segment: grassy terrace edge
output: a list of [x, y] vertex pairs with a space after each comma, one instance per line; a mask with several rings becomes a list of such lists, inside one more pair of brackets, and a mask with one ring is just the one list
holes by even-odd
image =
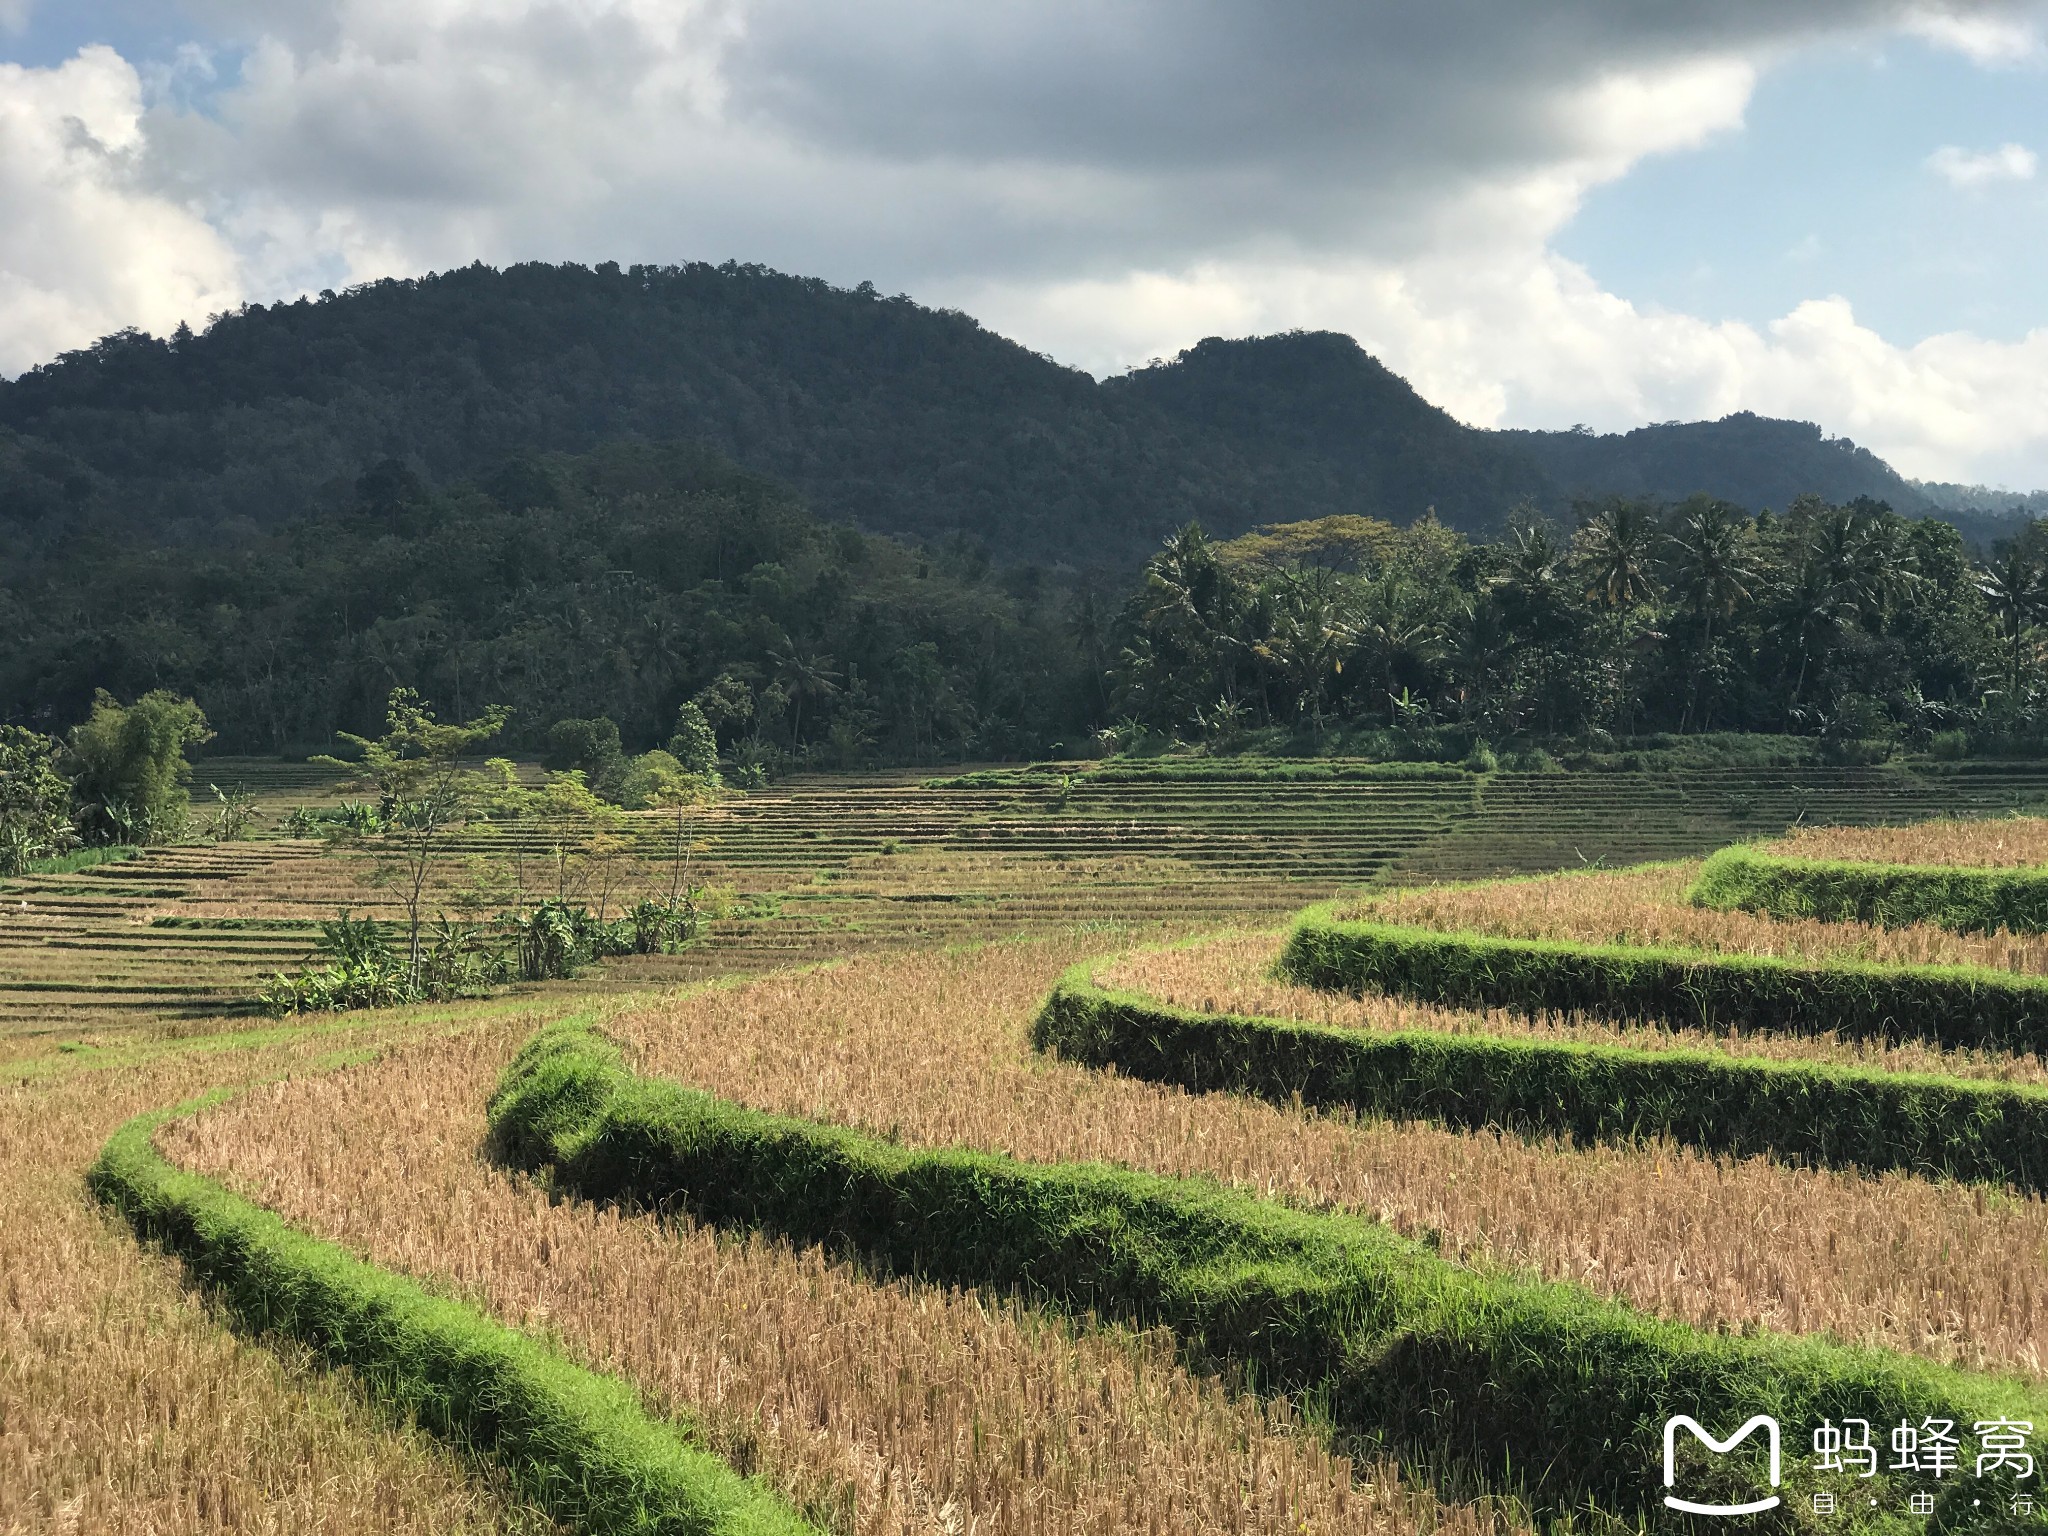
[[1970, 966], [1803, 961], [1666, 948], [1499, 937], [1333, 917], [1329, 904], [1309, 910], [1295, 925], [1277, 963], [1278, 974], [1297, 985], [1358, 995], [1380, 992], [1453, 1007], [1490, 1007], [1530, 1016], [1579, 1013], [1625, 1020], [1654, 1019], [1678, 1025], [1892, 1040], [1921, 1039], [1949, 1048], [1988, 1048], [2048, 1056], [2048, 979]]
[[[1817, 1338], [1717, 1334], [1646, 1316], [1573, 1286], [1469, 1269], [1362, 1217], [1305, 1212], [1197, 1179], [1170, 1179], [1097, 1164], [1031, 1164], [984, 1152], [914, 1149], [849, 1129], [749, 1110], [674, 1082], [634, 1075], [615, 1046], [582, 1024], [545, 1028], [506, 1069], [490, 1108], [498, 1155], [517, 1166], [552, 1169], [557, 1188], [847, 1250], [882, 1269], [948, 1283], [1008, 1287], [1069, 1310], [1171, 1328], [1203, 1358], [1234, 1361], [1259, 1388], [1303, 1394], [1339, 1427], [1405, 1452], [1418, 1464], [1505, 1480], [1545, 1509], [1597, 1505], [1639, 1514], [1659, 1504], [1662, 1423], [1679, 1412], [1730, 1425], [1767, 1411], [1791, 1427], [1856, 1416], [1875, 1423], [1996, 1413], [2048, 1419], [2048, 1397], [2019, 1383]], [[1811, 1474], [1789, 1457], [1788, 1492]]]
[[1277, 1018], [1194, 1012], [1094, 982], [1098, 959], [1073, 967], [1060, 979], [1033, 1024], [1034, 1047], [1080, 1064], [1199, 1092], [1234, 1091], [1277, 1103], [1426, 1121], [1457, 1129], [1501, 1128], [1523, 1134], [1560, 1135], [1582, 1145], [1629, 1142], [1660, 1135], [1706, 1151], [1736, 1156], [1768, 1154], [1823, 1167], [1888, 1170], [2012, 1185], [2027, 1192], [2048, 1193], [2048, 1091], [1998, 1083], [1726, 1055], [1410, 1030], [1384, 1033]]
[[1695, 905], [1723, 910], [1741, 909], [1780, 918], [1865, 923], [1889, 927], [1926, 923], [1959, 933], [1992, 933], [2002, 928], [2014, 933], [2048, 933], [2048, 872], [2027, 868], [1975, 868], [1809, 859], [1772, 854], [1739, 844], [1716, 852], [1705, 861], [1686, 895]]
[[375, 1397], [461, 1447], [488, 1452], [506, 1469], [518, 1490], [559, 1521], [600, 1536], [819, 1536], [817, 1531], [769, 1492], [644, 1411], [627, 1385], [568, 1362], [519, 1332], [310, 1236], [211, 1180], [176, 1169], [154, 1148], [153, 1133], [166, 1121], [219, 1101], [218, 1094], [132, 1119], [115, 1132], [88, 1175], [88, 1188], [136, 1230], [186, 1261], [188, 1272], [249, 1329], [300, 1339], [329, 1365], [352, 1367]]

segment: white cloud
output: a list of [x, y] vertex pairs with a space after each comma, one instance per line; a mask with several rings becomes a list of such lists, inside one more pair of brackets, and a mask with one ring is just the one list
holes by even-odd
[[1840, 297], [1808, 301], [1765, 328], [1641, 309], [1603, 291], [1586, 271], [1540, 248], [1417, 264], [1339, 263], [1285, 267], [1216, 264], [1103, 282], [983, 289], [967, 297], [1000, 329], [1104, 370], [1172, 353], [1187, 342], [1191, 318], [1207, 334], [1248, 334], [1295, 327], [1347, 330], [1428, 397], [1474, 425], [1555, 427], [1571, 420], [1620, 431], [1647, 421], [1713, 418], [1741, 409], [1814, 421], [1873, 448], [1910, 476], [2040, 484], [2048, 461], [2048, 329], [2009, 344], [1947, 334], [1901, 349], [1861, 324]]
[[1930, 10], [1908, 15], [1904, 28], [1932, 43], [1961, 53], [1978, 64], [1989, 66], [2012, 66], [2040, 61], [2044, 54], [2042, 20], [2037, 16], [1962, 11]]
[[238, 263], [227, 242], [203, 218], [138, 184], [135, 165], [144, 148], [142, 89], [136, 71], [109, 48], [91, 47], [54, 70], [0, 64], [0, 370], [12, 373], [126, 325], [168, 330], [180, 319], [198, 319], [235, 302], [239, 294]]
[[2034, 151], [2017, 143], [2009, 142], [1992, 151], [1970, 152], [1956, 146], [1943, 146], [1930, 155], [1927, 162], [1928, 167], [1957, 188], [1972, 188], [2000, 182], [2016, 182], [2032, 180], [2038, 168], [2038, 158]]
[[[1902, 25], [1985, 60], [2022, 60], [2032, 7], [1978, 0], [1901, 11], [1911, 0], [1720, 0], [1713, 6], [1642, 6], [1634, 0], [1459, 0], [1361, 6], [1353, 0], [1126, 0], [873, 1], [855, 9], [825, 0], [187, 0], [214, 28], [206, 43], [145, 73], [98, 48], [55, 70], [0, 73], [0, 370], [16, 368], [127, 322], [158, 328], [230, 302], [477, 259], [751, 260], [958, 305], [1032, 346], [1100, 371], [1174, 351], [1206, 333], [1242, 334], [1297, 325], [1350, 330], [1432, 397], [1475, 423], [1621, 425], [1749, 407], [1826, 421], [1923, 472], [1973, 477], [2002, 454], [2030, 453], [2048, 481], [2048, 407], [2028, 378], [2048, 379], [2048, 355], [1953, 337], [1892, 349], [1835, 300], [1806, 305], [1764, 330], [1634, 309], [1548, 248], [1588, 192], [1643, 159], [1738, 129], [1760, 69], [1820, 36], [1880, 36]], [[2032, 153], [2018, 146], [1930, 163], [1952, 179], [2032, 176]]]

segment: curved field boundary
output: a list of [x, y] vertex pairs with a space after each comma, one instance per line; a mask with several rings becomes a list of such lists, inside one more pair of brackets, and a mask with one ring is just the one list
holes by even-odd
[[1741, 909], [1780, 918], [1863, 923], [1894, 927], [1925, 923], [1960, 933], [2048, 933], [2048, 871], [2036, 868], [1968, 868], [1805, 859], [1770, 854], [1754, 848], [1735, 845], [1708, 857], [1686, 895], [1695, 905], [1723, 910]]
[[1569, 1138], [1579, 1144], [1626, 1143], [1660, 1135], [1711, 1152], [1740, 1156], [1768, 1154], [1824, 1167], [1890, 1170], [2008, 1184], [2029, 1192], [2048, 1192], [2048, 1091], [1989, 1082], [1869, 1071], [1826, 1064], [1422, 1031], [1382, 1033], [1282, 1019], [1197, 1013], [1094, 983], [1094, 961], [1072, 968], [1056, 986], [1033, 1026], [1033, 1046], [1077, 1063], [1197, 1091], [1243, 1092], [1283, 1106], [1344, 1107], [1391, 1118], [1424, 1120], [1456, 1129], [1496, 1128]]
[[1974, 1047], [2048, 1055], [2048, 979], [1966, 966], [1814, 962], [1619, 945], [1503, 938], [1362, 921], [1338, 921], [1313, 908], [1295, 927], [1278, 962], [1278, 974], [1298, 985], [1359, 995], [1377, 991], [1453, 1007], [1493, 1007], [1530, 1016], [1581, 1013], [1621, 1019], [1658, 1019], [1678, 1025], [1897, 1040], [1916, 1038], [1948, 1047]]
[[625, 1384], [568, 1363], [519, 1332], [307, 1235], [210, 1180], [175, 1169], [156, 1151], [151, 1138], [159, 1123], [223, 1098], [223, 1094], [128, 1121], [109, 1141], [87, 1178], [92, 1193], [174, 1254], [249, 1327], [300, 1339], [329, 1364], [353, 1366], [374, 1394], [445, 1438], [494, 1453], [524, 1494], [560, 1521], [606, 1536], [820, 1536], [773, 1495], [645, 1413]]
[[[1336, 1424], [1403, 1448], [1425, 1464], [1468, 1466], [1511, 1478], [1551, 1509], [1586, 1501], [1647, 1511], [1661, 1499], [1661, 1429], [1673, 1413], [1731, 1426], [1762, 1411], [1793, 1427], [1853, 1416], [1880, 1423], [1997, 1413], [2048, 1421], [2048, 1397], [2010, 1382], [1814, 1338], [1719, 1335], [1644, 1316], [1575, 1287], [1470, 1270], [1360, 1217], [1307, 1213], [1198, 1180], [1171, 1179], [1094, 1164], [1028, 1164], [994, 1154], [913, 1149], [840, 1127], [752, 1111], [676, 1083], [633, 1075], [611, 1043], [573, 1023], [544, 1029], [506, 1070], [490, 1109], [500, 1155], [528, 1168], [552, 1165], [557, 1183], [592, 1198], [687, 1210], [701, 1219], [848, 1249], [883, 1268], [951, 1283], [1015, 1287], [1069, 1309], [1170, 1327], [1201, 1353], [1238, 1362], [1262, 1389], [1303, 1392], [1325, 1406]], [[1808, 1477], [1803, 1458], [1788, 1458], [1788, 1486]]]

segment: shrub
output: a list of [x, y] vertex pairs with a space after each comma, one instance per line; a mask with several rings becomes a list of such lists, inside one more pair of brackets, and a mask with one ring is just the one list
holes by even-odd
[[75, 873], [105, 864], [127, 861], [143, 852], [135, 845], [103, 845], [76, 849], [62, 855], [33, 861], [20, 873], [34, 875]]
[[667, 745], [668, 752], [677, 761], [680, 771], [716, 785], [719, 777], [718, 750], [716, 733], [702, 707], [694, 701], [688, 701], [679, 707], [674, 731]]
[[1949, 729], [1933, 733], [1929, 740], [1927, 749], [1930, 756], [1939, 761], [1950, 762], [1961, 760], [1967, 756], [1970, 742], [1966, 733], [1960, 729]]
[[580, 772], [591, 790], [605, 800], [617, 802], [628, 769], [617, 724], [605, 716], [588, 719], [564, 719], [549, 728], [543, 766], [556, 772]]
[[205, 715], [192, 700], [156, 689], [127, 707], [101, 689], [86, 721], [73, 728], [66, 743], [65, 764], [73, 779], [72, 792], [79, 826], [91, 841], [145, 844], [173, 841], [185, 836], [190, 817], [188, 750], [212, 738]]
[[1741, 846], [1723, 849], [1706, 860], [1687, 894], [1694, 904], [1723, 910], [1740, 909], [1780, 917], [1870, 923], [1893, 928], [1927, 922], [1959, 933], [1992, 933], [2002, 928], [2015, 933], [2048, 933], [2048, 873], [2033, 868], [1977, 869], [1854, 862], [1785, 857]]
[[1564, 1136], [1580, 1144], [1631, 1142], [1660, 1135], [1711, 1152], [1737, 1156], [1772, 1155], [1820, 1166], [1911, 1171], [2048, 1192], [2048, 1090], [1862, 1070], [1827, 1064], [1732, 1058], [1714, 1053], [1627, 1048], [1423, 1032], [1381, 1033], [1276, 1019], [1195, 1013], [1093, 984], [1090, 963], [1066, 973], [1032, 1027], [1034, 1047], [1080, 1063], [1198, 1092], [1239, 1091], [1283, 1106], [1338, 1107], [1398, 1119], [1420, 1119], [1460, 1129], [1500, 1128], [1526, 1134]]
[[77, 841], [70, 814], [71, 786], [56, 768], [60, 748], [55, 740], [19, 726], [0, 725], [0, 876], [24, 874], [39, 862], [66, 855]]
[[122, 1214], [140, 1235], [160, 1242], [247, 1327], [300, 1340], [330, 1366], [347, 1366], [389, 1407], [461, 1447], [493, 1453], [520, 1491], [560, 1520], [599, 1532], [720, 1536], [819, 1536], [767, 1491], [694, 1443], [694, 1432], [650, 1419], [626, 1385], [576, 1366], [518, 1332], [291, 1228], [279, 1218], [205, 1179], [173, 1169], [155, 1150], [151, 1137], [168, 1112], [129, 1121], [107, 1144], [87, 1179], [94, 1196]]
[[271, 1016], [356, 1010], [485, 995], [509, 975], [505, 958], [475, 929], [458, 929], [443, 919], [429, 928], [417, 972], [392, 947], [383, 926], [371, 918], [353, 919], [345, 909], [335, 921], [322, 921], [314, 954], [319, 963], [307, 963], [295, 977], [278, 973], [258, 997], [258, 1004]]
[[603, 920], [582, 906], [559, 901], [545, 901], [527, 914], [506, 916], [500, 920], [513, 935], [519, 979], [533, 981], [572, 979], [598, 960], [633, 954], [677, 954], [700, 934], [702, 918], [692, 892], [677, 904], [643, 898], [618, 919]]
[[[776, 1230], [796, 1240], [845, 1247], [878, 1266], [956, 1284], [1012, 1286], [1070, 1309], [1172, 1328], [1200, 1352], [1239, 1363], [1262, 1389], [1310, 1393], [1336, 1424], [1435, 1464], [1519, 1477], [1537, 1502], [1556, 1511], [1594, 1502], [1636, 1513], [1659, 1507], [1663, 1423], [1676, 1412], [1730, 1427], [1761, 1411], [1791, 1428], [1854, 1416], [1876, 1423], [1999, 1415], [2048, 1419], [2048, 1406], [2013, 1384], [1828, 1340], [1711, 1333], [1644, 1316], [1571, 1286], [1467, 1269], [1357, 1216], [1305, 1213], [1198, 1180], [1174, 1180], [1097, 1165], [1028, 1165], [994, 1154], [915, 1150], [847, 1129], [747, 1110], [677, 1084], [632, 1077], [609, 1044], [574, 1023], [544, 1030], [508, 1069], [490, 1106], [497, 1154], [524, 1167], [552, 1166], [557, 1183], [596, 1198], [687, 1210], [714, 1224]], [[1798, 1456], [1786, 1458], [1789, 1497], [1812, 1475]], [[1977, 1485], [1940, 1490], [1955, 1514]], [[1887, 1476], [1887, 1506], [1896, 1508], [1904, 1489]]]
[[1281, 976], [1300, 985], [1355, 994], [1377, 991], [1450, 1006], [1496, 1007], [1527, 1015], [1583, 1013], [1626, 1019], [1659, 1019], [1680, 1025], [1889, 1039], [1922, 1038], [1950, 1047], [1981, 1047], [2048, 1054], [2048, 980], [1970, 967], [1798, 961], [1675, 950], [1452, 934], [1386, 924], [1335, 921], [1312, 910], [1292, 933], [1277, 965]]

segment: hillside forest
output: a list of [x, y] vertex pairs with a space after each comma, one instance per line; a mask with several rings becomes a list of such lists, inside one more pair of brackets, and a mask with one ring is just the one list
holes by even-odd
[[168, 548], [82, 532], [0, 575], [0, 716], [55, 736], [88, 716], [101, 689], [124, 701], [159, 691], [196, 701], [217, 751], [303, 755], [377, 726], [393, 688], [412, 688], [454, 720], [506, 706], [505, 749], [542, 749], [559, 721], [604, 719], [630, 752], [667, 742], [682, 704], [695, 702], [740, 781], [793, 768], [1083, 755], [1144, 740], [1360, 749], [1398, 756], [1452, 756], [1516, 744], [1599, 743], [1656, 732], [1775, 732], [1879, 753], [1897, 745], [1958, 753], [2034, 745], [2044, 684], [2041, 624], [2048, 618], [2048, 526], [2035, 522], [1978, 559], [1949, 523], [1905, 518], [1869, 499], [1834, 506], [1811, 496], [1757, 515], [1712, 499], [1583, 502], [1567, 524], [1524, 506], [1497, 538], [1473, 537], [1427, 516], [1407, 527], [1351, 515], [1284, 523], [1218, 542], [1192, 524], [1170, 535], [1133, 578], [992, 558], [962, 538], [915, 544], [819, 520], [790, 492], [703, 449], [620, 444], [585, 455], [510, 460], [482, 481], [431, 490], [395, 461], [363, 474], [345, 511]]

